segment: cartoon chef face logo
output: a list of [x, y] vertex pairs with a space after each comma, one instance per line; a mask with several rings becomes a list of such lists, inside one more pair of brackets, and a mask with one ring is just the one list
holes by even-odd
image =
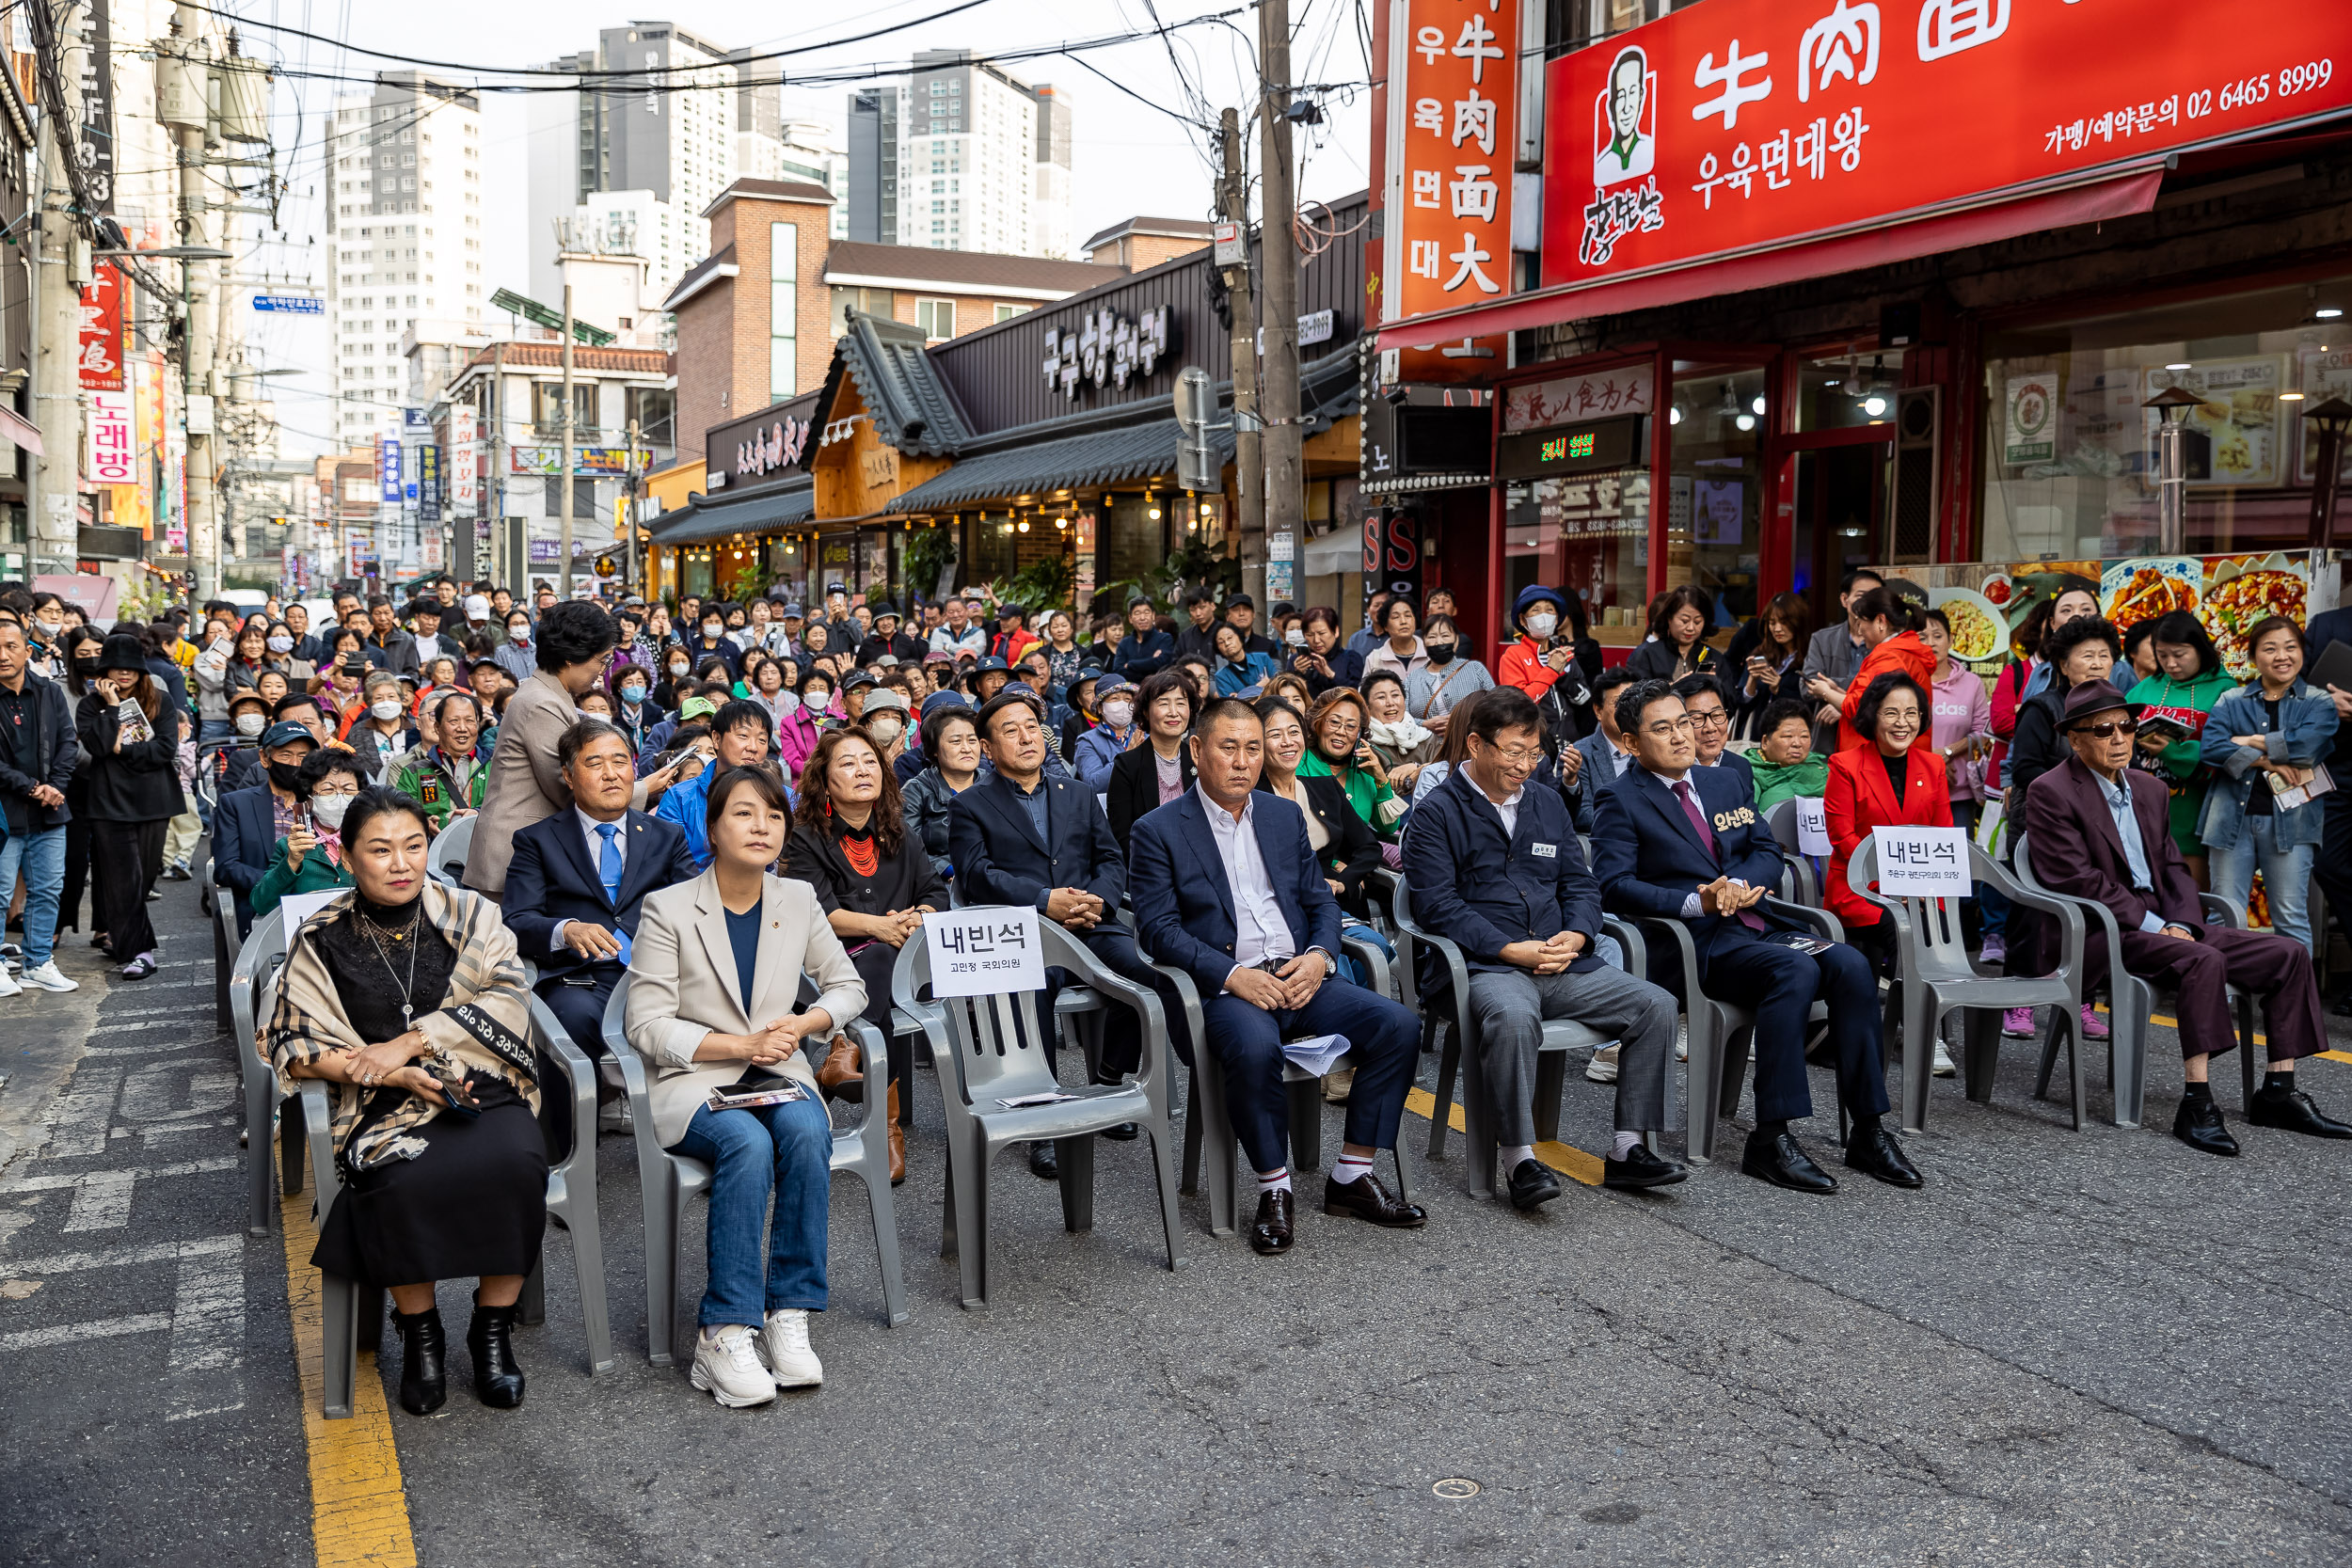
[[1605, 90], [1596, 98], [1594, 116], [1595, 134], [1594, 180], [1596, 187], [1603, 188], [1648, 174], [1653, 167], [1656, 127], [1656, 78], [1649, 69], [1645, 51], [1636, 45], [1622, 49], [1612, 64]]

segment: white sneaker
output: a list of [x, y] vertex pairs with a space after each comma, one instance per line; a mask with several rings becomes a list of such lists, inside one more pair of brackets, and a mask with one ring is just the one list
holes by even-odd
[[0, 966], [0, 998], [12, 997], [22, 994], [23, 988], [15, 978], [8, 974], [4, 966]]
[[764, 1368], [754, 1347], [755, 1332], [746, 1325], [729, 1324], [699, 1334], [691, 1376], [691, 1386], [707, 1392], [723, 1407], [741, 1408], [770, 1402], [775, 1398], [776, 1384]]
[[1618, 1078], [1621, 1043], [1613, 1043], [1595, 1052], [1584, 1073], [1588, 1081], [1598, 1083], [1615, 1083]]
[[764, 1330], [758, 1335], [758, 1355], [771, 1370], [776, 1388], [821, 1386], [823, 1376], [821, 1363], [811, 1348], [808, 1334], [809, 1312], [804, 1309], [778, 1309], [768, 1313]]
[[1934, 1077], [1952, 1077], [1956, 1075], [1956, 1065], [1948, 1053], [1945, 1042], [1940, 1038], [1934, 1043], [1931, 1070]]
[[69, 992], [78, 989], [78, 982], [60, 972], [53, 958], [39, 966], [25, 970], [21, 976], [24, 984], [56, 992]]

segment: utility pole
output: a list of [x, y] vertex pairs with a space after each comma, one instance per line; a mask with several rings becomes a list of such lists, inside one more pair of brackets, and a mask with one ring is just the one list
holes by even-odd
[[[39, 224], [31, 302], [35, 334], [32, 415], [42, 436], [42, 452], [32, 460], [28, 502], [33, 573], [72, 573], [79, 548], [75, 504], [82, 422], [78, 376], [80, 296], [69, 277], [73, 232], [63, 127], [44, 108], [38, 124]], [[54, 35], [67, 42], [59, 68], [67, 84], [78, 83], [81, 64], [73, 0], [54, 6]], [[128, 309], [129, 274], [123, 282]]]
[[[211, 261], [183, 259], [183, 409], [187, 431], [186, 474], [183, 486], [188, 550], [196, 578], [195, 597], [199, 603], [218, 595], [220, 538], [215, 477], [213, 377], [215, 338]], [[190, 248], [210, 245], [205, 187], [205, 50], [199, 40], [200, 16], [196, 7], [183, 0], [175, 8], [170, 43], [191, 86], [192, 99], [168, 120], [176, 134], [181, 193], [178, 244]]]
[[640, 492], [640, 467], [638, 459], [639, 421], [632, 418], [628, 422], [627, 434], [628, 449], [626, 489], [622, 513], [626, 536], [624, 588], [643, 593], [643, 587], [638, 581], [637, 553], [638, 547], [638, 499]]
[[1291, 107], [1289, 0], [1263, 0], [1260, 8], [1261, 94], [1259, 107], [1262, 175], [1261, 230], [1262, 261], [1261, 331], [1263, 342], [1265, 512], [1263, 532], [1254, 542], [1244, 536], [1244, 580], [1263, 589], [1267, 535], [1289, 534], [1294, 551], [1303, 535], [1303, 442], [1297, 332], [1298, 285]]
[[[506, 435], [503, 404], [505, 341], [501, 339], [494, 351], [494, 360], [485, 404], [489, 427], [490, 471], [484, 488], [482, 506], [491, 519], [491, 577], [495, 585], [504, 577], [510, 562], [502, 556], [508, 537]], [[528, 535], [522, 545], [522, 560], [513, 581], [506, 583], [511, 592], [528, 598]]]
[[573, 571], [575, 430], [573, 415], [574, 361], [573, 341], [573, 287], [567, 282], [564, 289], [563, 309], [560, 503], [560, 547], [561, 553], [559, 600], [567, 601], [572, 597]]
[[[1258, 413], [1256, 312], [1248, 249], [1248, 185], [1237, 110], [1228, 107], [1221, 115], [1222, 176], [1218, 209], [1225, 220], [1235, 225], [1242, 239], [1241, 264], [1223, 270], [1231, 311], [1230, 357], [1232, 374], [1233, 420], [1236, 443], [1235, 485], [1246, 580], [1253, 563], [1264, 560], [1265, 496], [1261, 428]], [[1263, 587], [1261, 564], [1257, 587]]]

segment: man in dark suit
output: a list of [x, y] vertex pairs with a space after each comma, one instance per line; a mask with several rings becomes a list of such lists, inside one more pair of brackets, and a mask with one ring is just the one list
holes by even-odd
[[1570, 749], [1579, 756], [1574, 781], [1564, 789], [1575, 813], [1576, 832], [1589, 837], [1592, 831], [1593, 805], [1599, 792], [1613, 783], [1632, 763], [1630, 752], [1618, 744], [1614, 712], [1614, 697], [1623, 688], [1640, 678], [1621, 665], [1605, 670], [1594, 683], [1594, 710], [1597, 725], [1593, 732], [1576, 740]]
[[1869, 962], [1852, 947], [1837, 942], [1818, 955], [1802, 950], [1804, 936], [1761, 904], [1768, 890], [1777, 884], [1782, 863], [1776, 842], [1735, 776], [1696, 766], [1694, 729], [1680, 699], [1662, 682], [1646, 681], [1618, 693], [1618, 727], [1634, 747], [1635, 766], [1598, 797], [1595, 816], [1595, 867], [1607, 909], [1625, 916], [1679, 918], [1687, 924], [1699, 957], [1700, 982], [1709, 994], [1740, 998], [1754, 1007], [1756, 1125], [1743, 1155], [1742, 1171], [1780, 1186], [1821, 1195], [1836, 1191], [1836, 1180], [1816, 1164], [1789, 1131], [1790, 1121], [1812, 1114], [1804, 1049], [1809, 1009], [1816, 998], [1826, 1002], [1841, 1099], [1853, 1120], [1844, 1154], [1847, 1165], [1893, 1185], [1916, 1188], [1923, 1180], [1881, 1120], [1890, 1106], [1884, 1091], [1878, 989]]
[[[2352, 1138], [2352, 1127], [2326, 1117], [2295, 1084], [2296, 1061], [2328, 1048], [2309, 948], [2280, 935], [2206, 925], [2196, 887], [2169, 830], [2169, 790], [2156, 775], [2130, 768], [2137, 728], [2122, 693], [2106, 682], [2087, 682], [2069, 691], [2061, 721], [2073, 757], [2032, 781], [2022, 817], [2037, 875], [2054, 891], [2105, 904], [2118, 916], [2125, 969], [2176, 989], [2185, 1085], [2173, 1135], [2201, 1151], [2223, 1155], [2239, 1153], [2207, 1085], [2210, 1057], [2238, 1045], [2225, 987], [2231, 983], [2263, 996], [2270, 1069], [2248, 1111], [2250, 1123], [2329, 1138]], [[2087, 986], [2104, 977], [2110, 958], [2103, 934], [2093, 933], [2085, 953]]]
[[[2324, 818], [2323, 838], [2312, 864], [2313, 876], [2346, 939], [2352, 941], [2352, 788], [2341, 784], [2323, 798]], [[2330, 643], [2352, 643], [2352, 605], [2312, 617], [2305, 631], [2307, 672], [2316, 665]], [[2352, 783], [2352, 688], [2332, 684], [2326, 687], [2340, 717], [2333, 748], [2328, 765], [2332, 779]], [[2346, 991], [2335, 1004], [2338, 1014], [2352, 1014], [2352, 991]]]
[[1331, 976], [1338, 968], [1341, 916], [1307, 835], [1304, 815], [1289, 800], [1255, 790], [1263, 764], [1263, 721], [1248, 703], [1225, 697], [1209, 703], [1186, 743], [1197, 771], [1198, 786], [1137, 820], [1133, 837], [1133, 886], [1138, 943], [1155, 958], [1187, 972], [1200, 993], [1206, 1041], [1221, 1069], [1229, 1115], [1261, 1183], [1261, 1197], [1249, 1242], [1261, 1255], [1288, 1251], [1293, 1242], [1293, 1197], [1282, 1037], [1285, 1033], [1344, 1036], [1355, 1070], [1343, 1150], [1324, 1191], [1324, 1211], [1393, 1227], [1421, 1226], [1426, 1213], [1389, 1194], [1372, 1169], [1377, 1149], [1393, 1148], [1417, 1053], [1420, 1023], [1413, 1014], [1387, 998]]
[[[1125, 860], [1093, 793], [1073, 779], [1045, 772], [1049, 753], [1040, 708], [1032, 696], [1007, 692], [983, 705], [976, 719], [989, 772], [981, 782], [954, 798], [949, 808], [949, 840], [959, 895], [965, 904], [1031, 905], [1064, 927], [1112, 971], [1159, 992], [1168, 1017], [1169, 1040], [1181, 1060], [1190, 1063], [1190, 1047], [1171, 984], [1154, 971], [1114, 914], [1126, 892]], [[1097, 1072], [1102, 1083], [1115, 1084], [1140, 1063], [1141, 1032], [1136, 1015], [1121, 1004], [1107, 1006]], [[1031, 1146], [1030, 1169], [1042, 1178], [1058, 1174], [1050, 1142]], [[1045, 1015], [1064, 977], [1059, 970], [1048, 969]], [[1130, 1123], [1109, 1134], [1126, 1139], [1136, 1135]], [[1053, 1060], [1051, 1034], [1040, 1044]]]
[[1535, 779], [1542, 759], [1542, 719], [1534, 701], [1514, 688], [1481, 694], [1464, 761], [1413, 811], [1404, 838], [1403, 859], [1413, 911], [1426, 928], [1461, 945], [1470, 976], [1469, 1005], [1479, 1062], [1514, 1206], [1527, 1212], [1561, 1195], [1556, 1176], [1534, 1156], [1534, 1099], [1543, 1021], [1571, 1018], [1617, 1037], [1616, 1136], [1605, 1167], [1605, 1185], [1631, 1190], [1677, 1183], [1688, 1172], [1650, 1152], [1643, 1135], [1665, 1127], [1665, 1084], [1678, 1011], [1670, 993], [1609, 963], [1596, 953], [1602, 902], [1561, 795]]
[[599, 719], [582, 719], [561, 737], [556, 757], [573, 804], [516, 832], [501, 908], [519, 952], [540, 969], [539, 993], [580, 1048], [594, 1057], [605, 1054], [601, 1022], [612, 992], [628, 964], [643, 902], [651, 894], [698, 875], [681, 829], [629, 807], [636, 782], [628, 743], [617, 729]]
[[249, 935], [252, 920], [248, 895], [267, 869], [280, 831], [277, 825], [281, 811], [294, 811], [294, 774], [318, 743], [312, 731], [300, 721], [280, 718], [262, 735], [258, 751], [265, 777], [260, 785], [224, 792], [216, 801], [214, 819], [213, 880], [230, 889], [234, 901], [240, 937]]
[[1694, 673], [1676, 682], [1673, 689], [1692, 723], [1695, 765], [1704, 768], [1720, 768], [1738, 775], [1744, 789], [1746, 801], [1753, 806], [1756, 794], [1752, 766], [1745, 757], [1728, 748], [1732, 718], [1726, 691], [1713, 674]]

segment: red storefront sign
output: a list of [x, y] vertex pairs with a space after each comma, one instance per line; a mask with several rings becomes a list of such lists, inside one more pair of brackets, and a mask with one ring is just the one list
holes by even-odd
[[2343, 114], [2352, 105], [2352, 6], [2226, 3], [2200, 13], [2148, 0], [1712, 0], [1554, 61], [1548, 67], [1543, 275], [1546, 287], [1609, 280], [2058, 189], [2158, 163], [2166, 152]]
[[80, 388], [96, 391], [123, 391], [124, 324], [120, 273], [114, 266], [101, 261], [94, 268], [94, 283], [82, 293], [77, 364]]
[[[1392, 0], [1388, 22], [1389, 55], [1383, 261], [1380, 267], [1380, 314], [1386, 322], [1499, 298], [1512, 289], [1512, 172], [1517, 147], [1518, 56], [1521, 0]], [[1402, 350], [1401, 378], [1414, 383], [1486, 379], [1503, 366], [1502, 339], [1496, 335]]]

